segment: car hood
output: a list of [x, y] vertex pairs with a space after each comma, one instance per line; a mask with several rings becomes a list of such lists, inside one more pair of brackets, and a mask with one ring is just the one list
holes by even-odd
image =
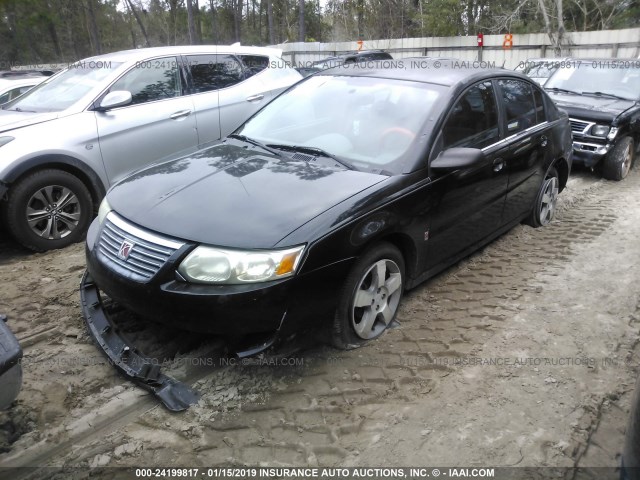
[[24, 127], [52, 120], [58, 118], [59, 114], [58, 112], [35, 113], [29, 112], [19, 112], [0, 109], [0, 133], [15, 129]]
[[570, 117], [575, 117], [597, 121], [606, 121], [610, 122], [618, 116], [636, 104], [633, 100], [624, 100], [601, 97], [556, 93], [549, 91], [548, 92], [558, 107], [567, 111]]
[[220, 246], [243, 248], [271, 248], [287, 235], [333, 206], [387, 178], [386, 176], [348, 170], [324, 161], [301, 161], [269, 154], [258, 148], [247, 148], [224, 143], [180, 159], [160, 164], [138, 172], [118, 183], [108, 194], [108, 201], [115, 212], [128, 220], [153, 231], [181, 239]]

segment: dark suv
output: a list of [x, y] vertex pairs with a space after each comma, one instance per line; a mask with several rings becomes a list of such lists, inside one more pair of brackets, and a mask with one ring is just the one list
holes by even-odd
[[574, 162], [590, 168], [599, 167], [604, 177], [613, 180], [621, 180], [625, 178], [633, 164], [635, 155], [640, 145], [640, 59], [573, 59], [564, 61], [562, 68], [558, 69], [544, 87], [559, 107], [567, 111], [570, 117], [573, 139]]

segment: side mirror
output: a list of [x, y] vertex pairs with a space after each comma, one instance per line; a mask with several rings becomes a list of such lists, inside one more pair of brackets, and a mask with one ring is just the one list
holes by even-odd
[[102, 100], [99, 106], [98, 110], [103, 111], [118, 107], [127, 105], [132, 102], [132, 94], [128, 91], [123, 90], [121, 91], [114, 91], [107, 94]]
[[435, 159], [431, 163], [430, 167], [432, 171], [443, 173], [461, 169], [470, 168], [481, 164], [485, 158], [484, 154], [481, 149], [467, 148], [451, 148], [444, 151]]

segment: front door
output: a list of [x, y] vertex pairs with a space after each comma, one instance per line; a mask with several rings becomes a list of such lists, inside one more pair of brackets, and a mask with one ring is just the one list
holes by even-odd
[[432, 217], [425, 270], [438, 269], [440, 264], [449, 264], [452, 259], [465, 253], [468, 248], [489, 236], [501, 226], [508, 179], [503, 157], [508, 152], [501, 140], [498, 111], [493, 83], [485, 80], [469, 88], [459, 97], [445, 122], [436, 145], [440, 153], [449, 148], [460, 147], [483, 149], [485, 160], [482, 164], [468, 169], [463, 169], [434, 178], [433, 185], [435, 197], [441, 197]]
[[132, 104], [104, 112], [94, 112], [99, 138], [101, 153], [109, 180], [112, 184], [134, 171], [163, 159], [174, 157], [195, 151], [198, 141], [193, 105], [190, 98], [182, 95], [182, 77], [175, 56], [141, 62], [127, 72], [111, 86], [110, 91], [128, 90], [132, 95]]

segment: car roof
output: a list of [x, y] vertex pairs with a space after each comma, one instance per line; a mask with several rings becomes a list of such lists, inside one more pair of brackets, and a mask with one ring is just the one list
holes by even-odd
[[572, 57], [568, 57], [564, 56], [566, 57], [541, 57], [529, 58], [525, 61], [528, 62], [554, 62], [565, 61], [571, 59], [572, 59]]
[[345, 60], [350, 58], [365, 57], [369, 55], [374, 55], [385, 54], [391, 56], [389, 53], [382, 50], [377, 50], [373, 50], [351, 51], [324, 58], [313, 62], [312, 65], [320, 64], [330, 62], [332, 61]]
[[636, 63], [638, 59], [631, 57], [625, 58], [603, 57], [588, 57], [584, 58], [574, 57], [548, 57], [543, 58], [530, 58], [525, 61], [528, 62], [542, 62], [546, 61], [551, 62], [571, 61], [576, 62], [594, 62], [603, 61], [620, 63], [621, 62], [631, 62]]
[[84, 59], [81, 61], [104, 61], [127, 62], [166, 55], [214, 54], [218, 53], [227, 54], [262, 55], [277, 57], [281, 56], [282, 51], [278, 49], [263, 47], [249, 47], [233, 45], [193, 45], [191, 46], [179, 46], [157, 47], [145, 48], [120, 51]]
[[35, 76], [18, 76], [12, 77], [0, 78], [0, 88], [9, 87], [13, 87], [25, 85], [36, 85], [42, 82], [48, 78], [44, 76]]
[[[319, 72], [315, 75], [327, 75], [356, 76], [393, 79], [435, 84], [449, 87], [498, 76], [507, 76], [531, 81], [529, 77], [518, 72], [497, 68], [474, 68], [470, 66], [473, 62], [458, 60], [440, 60], [432, 58], [423, 58], [418, 57], [409, 59], [402, 59], [391, 66], [369, 68], [371, 64], [353, 64], [346, 66], [339, 66]], [[411, 60], [408, 64], [405, 60]]]

